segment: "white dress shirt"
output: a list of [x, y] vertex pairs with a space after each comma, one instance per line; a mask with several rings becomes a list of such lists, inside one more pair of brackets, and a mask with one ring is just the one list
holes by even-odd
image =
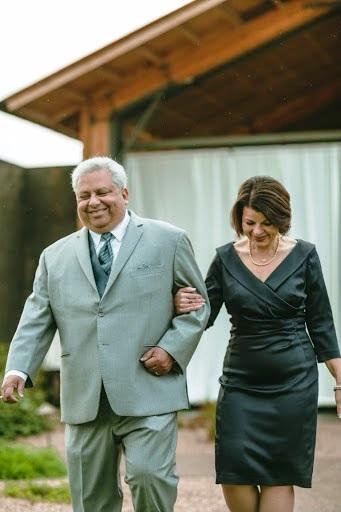
[[[123, 219], [115, 228], [111, 230], [113, 237], [111, 240], [111, 244], [113, 252], [113, 261], [115, 261], [119, 251], [120, 247], [128, 226], [130, 219], [128, 212], [126, 211], [125, 215]], [[101, 233], [99, 233], [89, 230], [91, 236], [94, 243], [95, 249], [98, 256], [100, 250], [105, 242], [101, 238]]]
[[[116, 227], [111, 230], [113, 237], [111, 240], [112, 249], [113, 253], [113, 261], [115, 261], [121, 246], [121, 244], [127, 229], [130, 221], [130, 217], [127, 210], [123, 219]], [[105, 241], [101, 240], [101, 233], [99, 233], [89, 230], [91, 236], [95, 246], [96, 254], [98, 255], [101, 248], [104, 245]], [[27, 374], [18, 370], [11, 370], [6, 373], [5, 378], [10, 375], [16, 375], [22, 378], [26, 383]]]

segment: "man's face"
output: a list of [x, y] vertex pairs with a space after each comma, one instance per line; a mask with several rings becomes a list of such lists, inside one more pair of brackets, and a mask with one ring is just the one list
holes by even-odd
[[123, 220], [126, 209], [128, 197], [128, 190], [125, 188], [121, 190], [112, 182], [111, 176], [105, 169], [92, 172], [81, 176], [78, 182], [76, 190], [77, 209], [79, 218], [86, 227], [94, 232], [101, 233], [110, 231]]

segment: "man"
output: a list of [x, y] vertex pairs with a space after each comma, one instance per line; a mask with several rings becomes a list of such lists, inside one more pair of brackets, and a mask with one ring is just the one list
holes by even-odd
[[172, 512], [176, 498], [177, 478], [175, 471], [176, 411], [188, 407], [185, 371], [208, 319], [209, 311], [208, 300], [204, 308], [186, 315], [175, 316], [173, 308], [173, 293], [180, 287], [194, 285], [200, 294], [206, 297], [206, 290], [189, 242], [183, 231], [166, 223], [140, 218], [127, 210], [128, 197], [127, 180], [123, 167], [107, 157], [96, 157], [80, 163], [72, 173], [72, 182], [77, 202], [78, 215], [85, 227], [43, 250], [34, 282], [33, 292], [26, 302], [18, 328], [11, 343], [2, 390], [2, 400], [12, 403], [16, 400], [15, 391], [22, 397], [26, 378], [26, 386], [32, 386], [35, 375], [45, 356], [57, 327], [61, 343], [61, 417], [66, 424], [66, 450], [73, 507], [74, 512], [120, 512], [122, 507], [122, 496], [119, 479], [119, 462], [121, 451], [126, 457], [126, 482], [130, 485], [135, 512]]

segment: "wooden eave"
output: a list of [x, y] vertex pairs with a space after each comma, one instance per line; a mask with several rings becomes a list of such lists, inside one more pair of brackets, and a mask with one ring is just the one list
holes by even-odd
[[[95, 118], [104, 118], [170, 85], [189, 83], [211, 71], [232, 62], [323, 18], [333, 7], [329, 0], [322, 2], [303, 0], [197, 0], [74, 63], [5, 99], [0, 106], [3, 110], [77, 138], [80, 137], [82, 112], [86, 109]], [[210, 104], [219, 103], [212, 90]]]

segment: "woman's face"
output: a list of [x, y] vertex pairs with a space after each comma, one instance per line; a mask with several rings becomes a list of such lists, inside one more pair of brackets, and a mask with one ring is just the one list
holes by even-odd
[[242, 215], [242, 225], [243, 233], [249, 240], [252, 246], [257, 248], [264, 249], [272, 247], [279, 232], [278, 227], [274, 226], [263, 214], [249, 207], [244, 207]]

